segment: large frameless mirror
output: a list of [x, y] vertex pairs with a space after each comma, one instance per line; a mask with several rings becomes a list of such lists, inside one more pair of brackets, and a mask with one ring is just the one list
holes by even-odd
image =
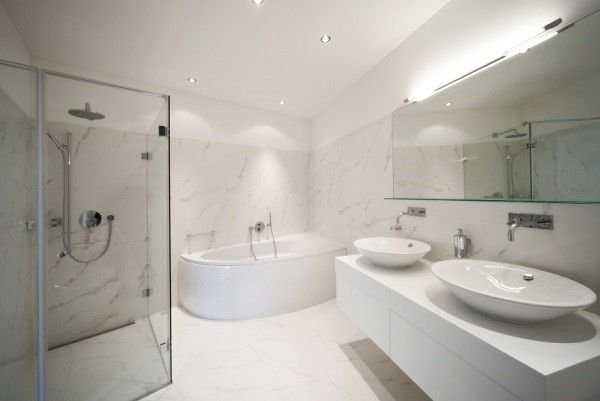
[[597, 39], [600, 35], [600, 13], [596, 12], [570, 26], [563, 27], [556, 36], [524, 53], [506, 59], [448, 88], [421, 102], [407, 105], [393, 113], [394, 198], [413, 199], [478, 200], [580, 203], [600, 203], [600, 159], [596, 156], [600, 149], [600, 53]]

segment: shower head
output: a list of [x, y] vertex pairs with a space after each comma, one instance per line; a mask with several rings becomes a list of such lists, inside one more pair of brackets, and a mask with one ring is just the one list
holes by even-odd
[[492, 134], [492, 138], [496, 138], [500, 136], [505, 135], [504, 137], [508, 139], [511, 139], [524, 137], [528, 135], [527, 133], [519, 133], [516, 128], [515, 128], [501, 132], [496, 132]]
[[515, 133], [507, 135], [504, 137], [510, 139], [524, 137], [528, 135], [525, 133], [521, 133], [515, 132]]
[[103, 119], [106, 117], [102, 114], [97, 112], [93, 112], [89, 103], [85, 102], [85, 108], [83, 109], [69, 109], [68, 112], [69, 114], [79, 118], [83, 118], [91, 121], [94, 120]]

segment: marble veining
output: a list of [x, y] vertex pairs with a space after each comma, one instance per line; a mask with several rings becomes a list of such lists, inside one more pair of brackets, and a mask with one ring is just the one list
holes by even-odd
[[239, 321], [213, 321], [194, 317], [177, 308], [173, 310], [173, 324], [175, 335], [173, 340], [174, 370], [173, 384], [144, 399], [144, 401], [184, 401], [207, 400], [232, 401], [280, 401], [425, 401], [429, 400], [417, 386], [401, 371], [339, 310], [334, 300], [296, 312], [262, 319]]
[[153, 335], [148, 318], [143, 318], [126, 327], [52, 350], [47, 354], [48, 368], [48, 400], [53, 401], [120, 401], [127, 401], [153, 391], [168, 383], [169, 378]]
[[[397, 236], [417, 239], [429, 243], [433, 248], [427, 258], [435, 261], [453, 257], [451, 237], [458, 227], [464, 228], [465, 232], [471, 239], [471, 257], [512, 262], [560, 274], [580, 282], [600, 294], [600, 250], [596, 242], [600, 235], [600, 205], [533, 204], [521, 203], [384, 200], [384, 197], [392, 195], [393, 179], [390, 163], [391, 145], [391, 115], [381, 119], [311, 153], [310, 171], [311, 181], [311, 231], [316, 231], [346, 244], [350, 253], [355, 251], [352, 242], [356, 239], [369, 236]], [[517, 230], [515, 242], [508, 242], [506, 224], [509, 212], [548, 214], [554, 214], [555, 229], [550, 231], [534, 230], [521, 228]], [[396, 215], [406, 210], [407, 206], [422, 206], [427, 208], [427, 218], [421, 218], [406, 216], [402, 218], [403, 231], [392, 233], [388, 228]], [[589, 310], [598, 313], [600, 308], [597, 302]]]
[[[104, 129], [53, 123], [48, 123], [47, 127], [61, 142], [66, 143], [67, 132], [71, 132], [71, 179], [72, 193], [71, 208], [73, 253], [79, 258], [88, 259], [98, 255], [104, 247], [109, 228], [106, 223], [92, 232], [82, 228], [78, 223], [80, 213], [85, 210], [97, 210], [105, 216], [109, 214], [115, 215], [111, 243], [106, 254], [98, 260], [87, 263], [78, 263], [68, 257], [58, 258], [57, 254], [64, 248], [61, 236], [61, 226], [49, 229], [48, 256], [48, 337], [51, 347], [118, 327], [148, 316], [147, 299], [142, 297], [142, 290], [147, 287], [148, 243], [148, 189], [147, 176], [148, 162], [141, 159], [141, 153], [147, 151], [147, 135]], [[48, 218], [60, 217], [62, 209], [63, 183], [62, 158], [57, 149], [50, 143], [48, 147]]]
[[33, 353], [34, 305], [33, 307], [34, 231], [25, 230], [25, 221], [33, 219], [33, 136], [34, 132], [32, 123], [26, 114], [0, 89], [0, 288], [1, 299], [0, 304], [0, 399], [12, 401], [28, 400], [32, 395], [28, 390], [33, 387], [34, 357]]
[[[177, 138], [171, 138], [171, 164], [172, 280], [173, 303], [178, 304], [176, 281], [179, 254], [246, 242], [248, 238], [248, 227], [259, 220], [267, 221], [269, 211], [272, 212], [274, 234], [280, 236], [303, 232], [308, 229], [309, 211], [309, 179], [308, 175], [309, 157], [308, 152], [265, 148], [226, 143]], [[259, 239], [266, 238], [264, 233]]]

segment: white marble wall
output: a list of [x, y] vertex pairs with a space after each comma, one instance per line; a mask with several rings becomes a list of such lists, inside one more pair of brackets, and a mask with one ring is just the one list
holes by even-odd
[[[33, 166], [34, 134], [32, 122], [26, 114], [0, 89], [0, 399], [13, 401], [30, 399], [33, 387], [34, 339], [33, 335], [35, 310], [33, 301], [34, 267], [35, 254], [34, 231], [26, 230], [23, 222], [34, 218], [33, 199]], [[27, 72], [15, 75], [26, 79]]]
[[[105, 255], [93, 262], [83, 264], [74, 261], [67, 257], [61, 259], [56, 256], [64, 248], [61, 236], [61, 227], [55, 227], [49, 230], [48, 255], [48, 338], [50, 346], [57, 345], [117, 327], [147, 316], [147, 298], [142, 298], [142, 291], [147, 285], [147, 245], [148, 238], [147, 217], [147, 162], [141, 159], [141, 153], [147, 150], [147, 135], [78, 126], [50, 123], [46, 126], [61, 142], [66, 143], [66, 131], [72, 132], [71, 153], [71, 177], [72, 245], [74, 255], [81, 259], [89, 259], [101, 253], [108, 235], [108, 226], [104, 224], [90, 233], [79, 225], [79, 215], [85, 210], [98, 210], [105, 218], [109, 213], [115, 216], [110, 247]], [[48, 218], [61, 217], [63, 189], [63, 173], [60, 153], [49, 140], [48, 147]]]
[[[436, 260], [452, 257], [451, 237], [458, 227], [464, 228], [466, 233], [472, 240], [471, 248], [473, 257], [521, 263], [558, 273], [579, 281], [600, 293], [600, 248], [596, 245], [600, 234], [600, 205], [562, 205], [486, 202], [418, 201], [383, 200], [392, 192], [391, 127], [391, 116], [387, 116], [311, 153], [310, 169], [311, 185], [311, 229], [347, 244], [352, 253], [352, 241], [365, 236], [384, 235], [395, 235], [423, 240], [433, 245], [428, 258]], [[517, 230], [515, 242], [507, 242], [507, 212], [549, 213], [554, 215], [556, 228], [552, 231], [533, 230], [521, 228]], [[392, 233], [388, 228], [395, 215], [405, 210], [407, 206], [423, 206], [427, 208], [427, 218], [402, 217], [403, 231]], [[597, 303], [590, 309], [598, 313], [600, 309]]]
[[532, 169], [533, 177], [533, 193], [535, 199], [549, 199], [579, 201], [600, 200], [600, 168], [600, 160], [597, 154], [597, 150], [600, 146], [600, 120], [578, 124], [552, 123], [533, 124], [534, 139], [536, 145], [533, 151]]
[[444, 145], [436, 146], [394, 147], [393, 160], [402, 161], [394, 166], [394, 192], [395, 196], [401, 196], [425, 198], [463, 198], [465, 191], [465, 184], [463, 164], [463, 145]]
[[248, 237], [248, 227], [258, 221], [267, 221], [269, 211], [272, 212], [273, 228], [276, 236], [302, 232], [308, 228], [309, 212], [309, 183], [308, 179], [309, 153], [304, 151], [274, 149], [236, 144], [180, 138], [171, 138], [171, 184], [172, 288], [174, 305], [178, 303], [177, 288], [177, 276], [178, 258], [181, 253], [246, 242]]

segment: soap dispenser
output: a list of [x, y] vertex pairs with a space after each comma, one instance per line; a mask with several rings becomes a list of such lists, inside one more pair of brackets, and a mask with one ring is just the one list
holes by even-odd
[[467, 251], [468, 239], [463, 233], [463, 229], [458, 227], [458, 232], [453, 236], [454, 256], [458, 258], [462, 258], [467, 255]]

